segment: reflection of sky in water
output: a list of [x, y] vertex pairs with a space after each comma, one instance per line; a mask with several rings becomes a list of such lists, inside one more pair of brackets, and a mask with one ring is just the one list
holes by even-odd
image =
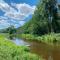
[[17, 39], [17, 38], [11, 41], [13, 42], [17, 45], [22, 45], [29, 46], [29, 44], [21, 39]]

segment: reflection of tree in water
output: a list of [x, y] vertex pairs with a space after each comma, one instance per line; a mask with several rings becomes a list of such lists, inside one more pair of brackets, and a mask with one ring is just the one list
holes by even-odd
[[48, 60], [53, 60], [52, 50], [54, 50], [50, 47], [48, 50]]
[[52, 60], [54, 59], [50, 56], [49, 55], [48, 60]]

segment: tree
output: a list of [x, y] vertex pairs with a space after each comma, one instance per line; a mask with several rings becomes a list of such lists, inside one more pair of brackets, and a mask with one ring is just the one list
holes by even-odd
[[31, 20], [28, 20], [30, 21], [26, 23], [22, 28], [23, 29], [24, 28], [26, 30], [22, 30], [26, 33], [28, 32], [29, 33], [40, 35], [48, 33], [55, 32], [58, 30], [59, 30], [60, 24], [59, 26], [60, 23], [58, 23], [58, 13], [57, 4], [57, 0], [40, 0], [39, 4], [37, 6], [35, 11]]
[[[48, 25], [48, 30], [47, 31], [51, 33], [52, 31], [55, 32], [56, 32], [57, 28], [59, 25], [57, 21], [58, 19], [58, 13], [57, 4], [57, 0], [41, 0], [39, 4], [38, 3], [37, 8], [34, 14], [34, 18], [33, 16], [34, 20], [36, 20], [36, 22], [39, 21], [40, 23], [40, 24], [45, 22], [46, 24], [46, 28]], [[43, 28], [44, 23], [42, 26]], [[39, 30], [41, 30], [40, 28]], [[38, 25], [39, 25], [39, 24], [38, 23]]]
[[11, 25], [12, 26], [8, 27], [6, 31], [9, 33], [9, 38], [12, 39], [13, 39], [14, 36], [15, 38], [16, 32], [16, 28], [15, 27]]
[[57, 16], [58, 12], [56, 11], [58, 11], [57, 6], [57, 0], [50, 0], [45, 4], [45, 8], [48, 20], [49, 31], [52, 32], [52, 31], [56, 32], [56, 25], [58, 25], [57, 20], [58, 14]]

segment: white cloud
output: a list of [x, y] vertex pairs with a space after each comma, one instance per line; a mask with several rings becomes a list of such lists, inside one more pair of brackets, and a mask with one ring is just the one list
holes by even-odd
[[35, 6], [31, 6], [28, 4], [25, 3], [21, 4], [16, 4], [16, 9], [17, 7], [18, 11], [20, 11], [21, 14], [23, 14], [27, 15], [28, 13], [28, 15], [33, 13], [36, 7]]
[[5, 20], [0, 20], [0, 24], [5, 26], [9, 26], [10, 24]]
[[10, 26], [11, 25], [15, 26], [16, 27], [22, 26], [25, 22], [26, 21], [22, 21], [9, 19], [3, 16], [4, 17], [0, 16], [0, 30], [2, 28], [6, 28]]
[[0, 20], [5, 19], [9, 19], [7, 17], [1, 16], [0, 15]]
[[6, 3], [5, 2], [1, 3], [0, 1], [0, 8], [3, 12], [7, 13], [5, 12], [12, 12], [12, 13], [16, 12], [16, 10]]
[[[9, 18], [16, 19], [16, 20], [23, 20], [30, 15], [33, 14], [36, 7], [35, 6], [30, 6], [29, 4], [26, 4], [26, 3], [20, 3], [20, 4], [11, 3], [11, 6], [2, 0], [3, 1], [3, 3], [2, 2], [0, 2], [0, 10], [2, 10], [3, 12], [5, 12], [4, 16], [10, 17]], [[12, 6], [14, 6], [12, 7]], [[15, 8], [17, 8], [15, 9]], [[16, 9], [18, 9], [16, 10]], [[13, 8], [14, 7], [14, 8]], [[18, 11], [17, 11], [18, 10]]]
[[[0, 11], [1, 9], [4, 13], [4, 15], [2, 16], [0, 16], [0, 25], [4, 25], [2, 26], [6, 25], [4, 26], [9, 26], [8, 19], [8, 17], [10, 21], [10, 19], [15, 20], [19, 20], [19, 24], [22, 25], [24, 24], [24, 21], [23, 20], [28, 17], [28, 16], [33, 14], [35, 10], [36, 6], [30, 6], [29, 4], [23, 3], [18, 4], [14, 3], [10, 3], [12, 4], [10, 5], [3, 0], [0, 0]], [[16, 23], [15, 25], [17, 25]], [[15, 8], [16, 8], [16, 9], [15, 10]]]
[[6, 21], [8, 20], [5, 20], [1, 19], [0, 22], [0, 30], [2, 28], [6, 28], [10, 26], [10, 24]]
[[22, 14], [10, 13], [12, 12], [8, 13], [9, 12], [5, 13], [5, 16], [9, 16], [7, 17], [18, 20], [23, 20], [27, 17], [26, 16]]
[[23, 3], [24, 4], [12, 4], [14, 3], [10, 4], [15, 7], [18, 11], [15, 11], [15, 10], [11, 8], [10, 12], [6, 12], [5, 15], [6, 16], [8, 16], [10, 18], [19, 20], [23, 20], [30, 15], [33, 14], [36, 7], [35, 6], [31, 6], [27, 4]]

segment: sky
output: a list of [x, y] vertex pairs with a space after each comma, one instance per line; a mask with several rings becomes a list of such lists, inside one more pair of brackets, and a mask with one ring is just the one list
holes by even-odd
[[0, 29], [6, 28], [10, 26], [10, 25], [14, 25], [16, 27], [22, 26], [26, 21], [27, 23], [27, 19], [28, 21], [32, 16], [34, 13], [36, 7], [37, 1], [38, 0], [0, 0]]
[[[39, 1], [37, 0], [0, 0], [0, 29], [6, 28], [10, 26], [10, 25], [14, 25], [16, 28], [21, 26], [30, 19], [31, 19], [31, 18], [34, 13], [36, 6], [37, 2]], [[57, 1], [60, 3], [60, 0]]]

